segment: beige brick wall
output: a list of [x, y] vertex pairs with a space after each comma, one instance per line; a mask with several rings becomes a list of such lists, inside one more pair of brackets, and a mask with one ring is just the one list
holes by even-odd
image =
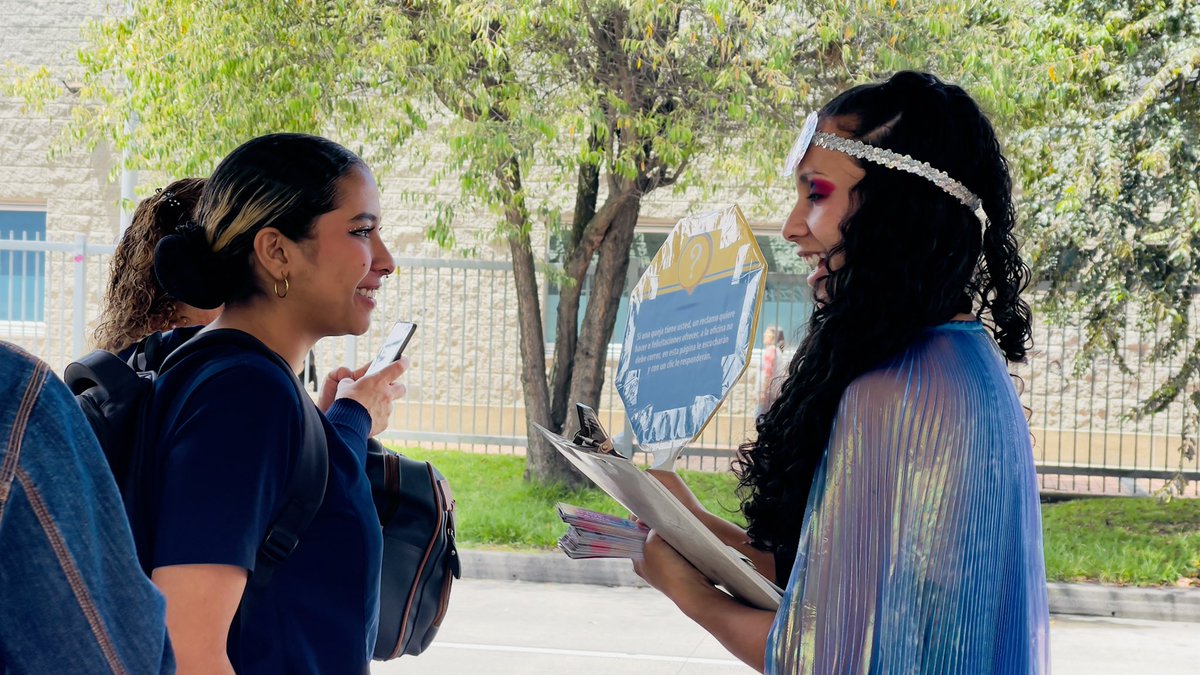
[[[65, 103], [52, 104], [40, 112], [25, 111], [19, 100], [0, 97], [0, 207], [14, 204], [44, 208], [48, 240], [61, 242], [72, 241], [84, 234], [93, 242], [111, 243], [118, 229], [118, 187], [107, 180], [114, 160], [105, 147], [92, 152], [76, 150], [50, 160], [51, 146], [59, 139], [70, 110]], [[56, 1], [0, 0], [0, 61], [3, 77], [12, 77], [10, 66], [33, 68], [47, 66], [66, 73], [68, 79], [84, 21], [102, 11], [104, 3], [91, 0]], [[77, 263], [72, 256], [60, 253], [46, 255], [45, 280], [48, 295], [44, 321], [39, 324], [12, 324], [0, 326], [0, 338], [20, 341], [58, 365], [63, 364], [75, 337], [69, 312], [61, 310], [75, 306], [73, 287], [78, 265], [85, 264], [94, 279], [102, 272], [96, 264]], [[98, 285], [93, 283], [86, 304], [93, 309], [98, 299]]]

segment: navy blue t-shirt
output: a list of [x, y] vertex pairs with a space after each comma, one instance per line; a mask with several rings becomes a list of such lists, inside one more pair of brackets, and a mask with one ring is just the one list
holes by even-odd
[[[155, 396], [160, 414], [156, 443], [163, 475], [154, 538], [151, 568], [182, 564], [225, 564], [253, 570], [258, 548], [281, 505], [302, 441], [303, 415], [296, 389], [282, 369], [266, 357], [234, 346], [214, 346], [170, 369], [158, 382]], [[377, 631], [382, 545], [381, 531], [364, 468], [370, 417], [359, 403], [340, 399], [322, 419], [328, 441], [330, 473], [323, 503], [292, 555], [277, 570], [265, 589], [247, 592], [228, 636], [228, 655], [237, 673], [362, 673], [368, 666]]]

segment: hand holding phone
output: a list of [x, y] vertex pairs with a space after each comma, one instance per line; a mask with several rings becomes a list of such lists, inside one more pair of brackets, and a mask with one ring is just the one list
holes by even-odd
[[[360, 376], [341, 379], [337, 384], [335, 398], [353, 400], [362, 406], [371, 417], [371, 428], [369, 435], [373, 436], [385, 430], [394, 411], [395, 401], [406, 393], [406, 387], [398, 379], [407, 366], [391, 366], [399, 360], [415, 329], [415, 324], [410, 322], [398, 322], [390, 331], [377, 357], [364, 370], [359, 370]], [[385, 379], [371, 376], [389, 368], [393, 377]]]
[[366, 371], [365, 375], [370, 376], [381, 370], [389, 364], [399, 359], [410, 340], [416, 329], [416, 323], [400, 321], [396, 323], [392, 328], [378, 354]]

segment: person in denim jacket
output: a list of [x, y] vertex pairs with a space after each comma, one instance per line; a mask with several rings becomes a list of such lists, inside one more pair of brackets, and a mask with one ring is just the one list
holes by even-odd
[[0, 342], [0, 553], [0, 673], [172, 673], [176, 669], [166, 630], [164, 600], [139, 567], [121, 499], [102, 451], [68, 389], [43, 362], [8, 343]]

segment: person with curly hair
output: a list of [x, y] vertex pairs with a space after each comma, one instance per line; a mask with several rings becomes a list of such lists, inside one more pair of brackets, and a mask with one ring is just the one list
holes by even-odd
[[96, 347], [117, 353], [125, 353], [141, 339], [157, 331], [168, 331], [179, 327], [202, 326], [212, 322], [220, 313], [220, 309], [205, 310], [194, 307], [173, 297], [164, 290], [154, 273], [154, 254], [156, 246], [163, 238], [176, 232], [181, 225], [189, 221], [205, 183], [204, 179], [186, 178], [174, 182], [139, 203], [129, 226], [117, 246], [110, 264], [110, 277], [103, 303], [101, 322], [95, 332]]
[[885, 82], [851, 87], [810, 117], [784, 167], [798, 198], [781, 233], [814, 268], [808, 280], [817, 303], [805, 337], [789, 365], [780, 396], [757, 422], [757, 437], [740, 448], [738, 463], [745, 531], [704, 511], [674, 473], [655, 472], [724, 541], [746, 553], [765, 576], [786, 587], [778, 611], [755, 610], [724, 594], [652, 532], [636, 570], [741, 659], [766, 673], [1048, 673], [1048, 613], [1038, 491], [1027, 419], [1008, 367], [1023, 360], [1031, 344], [1031, 312], [1020, 296], [1031, 276], [1014, 237], [1015, 214], [1009, 170], [991, 123], [965, 91], [922, 72], [899, 72]]

